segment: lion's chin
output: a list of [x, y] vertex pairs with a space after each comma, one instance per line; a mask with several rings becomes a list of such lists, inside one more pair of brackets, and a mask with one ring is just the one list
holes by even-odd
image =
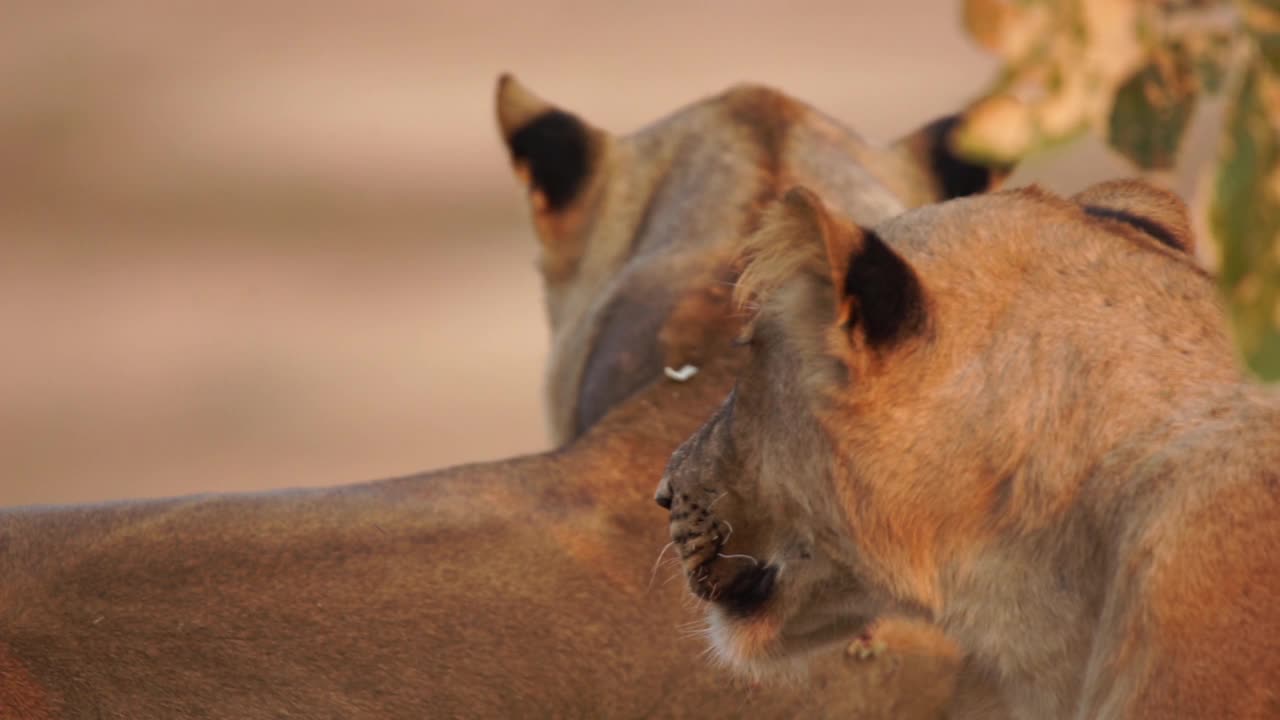
[[779, 656], [781, 621], [768, 613], [758, 613], [748, 616], [736, 616], [714, 607], [708, 614], [708, 632], [716, 658], [727, 666], [742, 670], [754, 670]]
[[793, 675], [801, 671], [807, 656], [832, 645], [847, 641], [867, 631], [871, 623], [870, 618], [830, 617], [818, 618], [808, 622], [786, 622], [776, 613], [764, 611], [742, 616], [713, 607], [708, 614], [708, 634], [715, 658], [723, 665], [755, 677], [770, 675]]

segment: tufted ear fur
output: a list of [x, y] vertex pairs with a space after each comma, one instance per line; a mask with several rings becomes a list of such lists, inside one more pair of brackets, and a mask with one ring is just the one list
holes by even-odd
[[503, 74], [498, 80], [496, 94], [496, 109], [499, 128], [517, 173], [528, 186], [534, 211], [556, 213], [568, 208], [582, 193], [598, 163], [604, 133], [588, 125], [576, 116], [558, 108], [535, 95], [509, 74]]
[[788, 191], [769, 213], [761, 230], [749, 243], [750, 263], [739, 281], [739, 293], [758, 295], [785, 284], [791, 276], [802, 272], [825, 281], [830, 288], [834, 321], [851, 332], [861, 334], [869, 346], [884, 346], [917, 331], [923, 326], [925, 315], [924, 297], [920, 282], [911, 267], [873, 232], [859, 227], [831, 212], [816, 194], [802, 186]]
[[1097, 184], [1074, 196], [1071, 200], [1083, 206], [1086, 213], [1094, 217], [1126, 224], [1171, 248], [1194, 256], [1195, 244], [1188, 207], [1176, 194], [1140, 180], [1118, 180]]
[[953, 134], [965, 116], [961, 113], [942, 117], [903, 137], [892, 145], [891, 151], [903, 161], [925, 174], [933, 186], [933, 201], [939, 201], [981, 193], [998, 188], [1013, 170], [1010, 164], [976, 162], [962, 157], [953, 150]]

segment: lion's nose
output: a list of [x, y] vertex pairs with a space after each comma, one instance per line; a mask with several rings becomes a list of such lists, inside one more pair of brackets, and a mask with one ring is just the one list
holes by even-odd
[[671, 509], [673, 495], [669, 476], [664, 475], [660, 483], [655, 496], [655, 502], [666, 511]]

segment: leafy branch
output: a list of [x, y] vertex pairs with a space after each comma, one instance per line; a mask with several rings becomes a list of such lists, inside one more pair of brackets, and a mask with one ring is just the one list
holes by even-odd
[[1254, 372], [1267, 379], [1280, 379], [1280, 0], [964, 0], [964, 24], [975, 40], [1003, 60], [1003, 67], [957, 138], [958, 149], [976, 157], [1009, 161], [1064, 143], [1086, 132], [1096, 132], [1143, 171], [1171, 169], [1198, 103], [1203, 97], [1228, 92], [1226, 116], [1210, 193], [1209, 224], [1220, 260], [1217, 270], [1242, 354]]

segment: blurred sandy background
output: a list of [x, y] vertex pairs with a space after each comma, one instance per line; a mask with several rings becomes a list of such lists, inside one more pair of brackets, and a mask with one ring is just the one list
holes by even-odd
[[[744, 79], [770, 83], [812, 103], [880, 142], [961, 105], [978, 93], [995, 65], [963, 36], [952, 0], [778, 2], [506, 3], [460, 0], [417, 2], [114, 2], [106, 3], [6, 3], [0, 36], [0, 505], [349, 482], [544, 449], [541, 372], [547, 346], [533, 238], [492, 121], [492, 82], [507, 69], [543, 95], [613, 131], [631, 131], [688, 102]], [[1022, 174], [1066, 191], [1127, 170], [1101, 150], [1077, 147]]]

